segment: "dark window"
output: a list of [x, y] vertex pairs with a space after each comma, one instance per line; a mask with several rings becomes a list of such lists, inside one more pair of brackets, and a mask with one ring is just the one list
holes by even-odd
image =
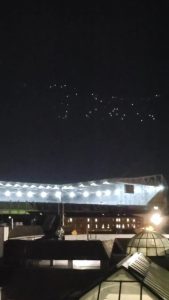
[[134, 185], [125, 184], [125, 193], [134, 193]]

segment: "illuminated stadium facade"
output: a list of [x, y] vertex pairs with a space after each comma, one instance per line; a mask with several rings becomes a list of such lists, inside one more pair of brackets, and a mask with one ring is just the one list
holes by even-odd
[[150, 184], [138, 183], [142, 181], [139, 177], [134, 179], [111, 179], [92, 181], [87, 182], [63, 185], [46, 184], [0, 181], [0, 202], [11, 203], [25, 202], [36, 203], [50, 203], [55, 204], [59, 203], [68, 204], [99, 205], [122, 206], [147, 206], [150, 201], [161, 191], [165, 188], [163, 183]]
[[[70, 231], [76, 230], [82, 233], [88, 230], [92, 230], [99, 231], [115, 229], [117, 231], [124, 229], [137, 228], [143, 225], [141, 218], [138, 214], [144, 214], [149, 211], [152, 207], [156, 206], [162, 210], [166, 209], [167, 203], [166, 193], [167, 187], [163, 176], [159, 175], [150, 176], [135, 178], [124, 178], [110, 179], [82, 182], [71, 184], [49, 184], [29, 183], [0, 181], [0, 216], [4, 214], [9, 215], [30, 214], [38, 212], [59, 215], [62, 219], [61, 223]], [[130, 221], [135, 223], [129, 226]]]

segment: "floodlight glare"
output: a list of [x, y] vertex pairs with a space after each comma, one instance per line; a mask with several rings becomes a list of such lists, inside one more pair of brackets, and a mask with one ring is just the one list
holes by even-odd
[[162, 185], [160, 185], [156, 188], [158, 188], [158, 191], [163, 191], [164, 190], [164, 186]]
[[84, 197], [88, 197], [89, 196], [89, 192], [88, 191], [84, 191], [83, 195]]
[[16, 194], [17, 197], [21, 197], [22, 196], [22, 192], [21, 191], [17, 191]]
[[59, 191], [58, 190], [55, 194], [56, 199], [57, 198], [60, 198], [61, 196], [61, 192]]
[[110, 190], [106, 190], [105, 193], [106, 196], [110, 196], [111, 195], [111, 191]]
[[96, 194], [96, 196], [100, 197], [102, 194], [102, 192], [101, 191], [97, 191]]
[[42, 198], [45, 198], [47, 195], [47, 193], [43, 191], [44, 192], [40, 192], [42, 193], [40, 194]]
[[27, 195], [29, 198], [33, 197], [33, 192], [29, 191], [27, 194]]
[[151, 218], [151, 222], [155, 225], [159, 225], [161, 223], [162, 219], [159, 213], [154, 213], [156, 214], [153, 214]]
[[70, 192], [69, 195], [70, 198], [74, 198], [75, 197], [75, 193], [74, 192]]
[[11, 194], [11, 192], [9, 191], [5, 191], [5, 196], [9, 197]]

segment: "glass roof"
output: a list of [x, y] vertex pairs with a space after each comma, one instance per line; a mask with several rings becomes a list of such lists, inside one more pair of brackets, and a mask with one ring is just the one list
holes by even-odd
[[110, 178], [111, 179], [106, 179], [94, 181], [80, 182], [72, 184], [46, 184], [34, 183], [14, 182], [0, 181], [0, 202], [29, 202], [56, 203], [61, 203], [86, 204], [109, 205], [124, 205], [143, 206], [148, 204], [152, 199], [155, 195], [161, 191], [162, 186], [153, 186], [141, 184], [132, 183], [129, 184], [122, 181], [118, 181]]
[[140, 300], [140, 299], [144, 300], [169, 299], [169, 272], [154, 263], [149, 259], [142, 254], [136, 253], [133, 255], [127, 257], [123, 260], [117, 265], [117, 270], [111, 275], [84, 294], [78, 299], [83, 300], [120, 300]]
[[143, 231], [143, 232], [136, 234], [129, 242], [127, 248], [127, 254], [132, 254], [136, 252], [140, 252], [147, 256], [163, 256], [167, 255], [169, 248], [169, 240], [159, 233], [155, 232], [149, 232]]

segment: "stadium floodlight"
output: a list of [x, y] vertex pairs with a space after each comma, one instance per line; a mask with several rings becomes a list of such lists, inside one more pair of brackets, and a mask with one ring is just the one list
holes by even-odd
[[17, 191], [16, 194], [17, 197], [21, 197], [22, 196], [22, 192], [21, 191]]
[[89, 192], [88, 191], [84, 191], [83, 194], [84, 197], [88, 197], [89, 196]]
[[9, 197], [11, 194], [11, 192], [7, 190], [8, 191], [5, 191], [4, 195], [5, 193], [5, 196]]
[[74, 192], [70, 192], [69, 195], [70, 198], [74, 198], [75, 197], [75, 193]]
[[28, 197], [31, 198], [33, 197], [33, 192], [31, 191], [30, 190], [27, 194]]
[[43, 191], [43, 192], [40, 193], [40, 195], [43, 199], [44, 198], [47, 196], [47, 193]]
[[55, 196], [56, 198], [60, 198], [61, 196], [61, 191], [57, 191], [55, 194]]
[[97, 192], [96, 190], [96, 196], [99, 197], [102, 195], [102, 192], [98, 190]]

